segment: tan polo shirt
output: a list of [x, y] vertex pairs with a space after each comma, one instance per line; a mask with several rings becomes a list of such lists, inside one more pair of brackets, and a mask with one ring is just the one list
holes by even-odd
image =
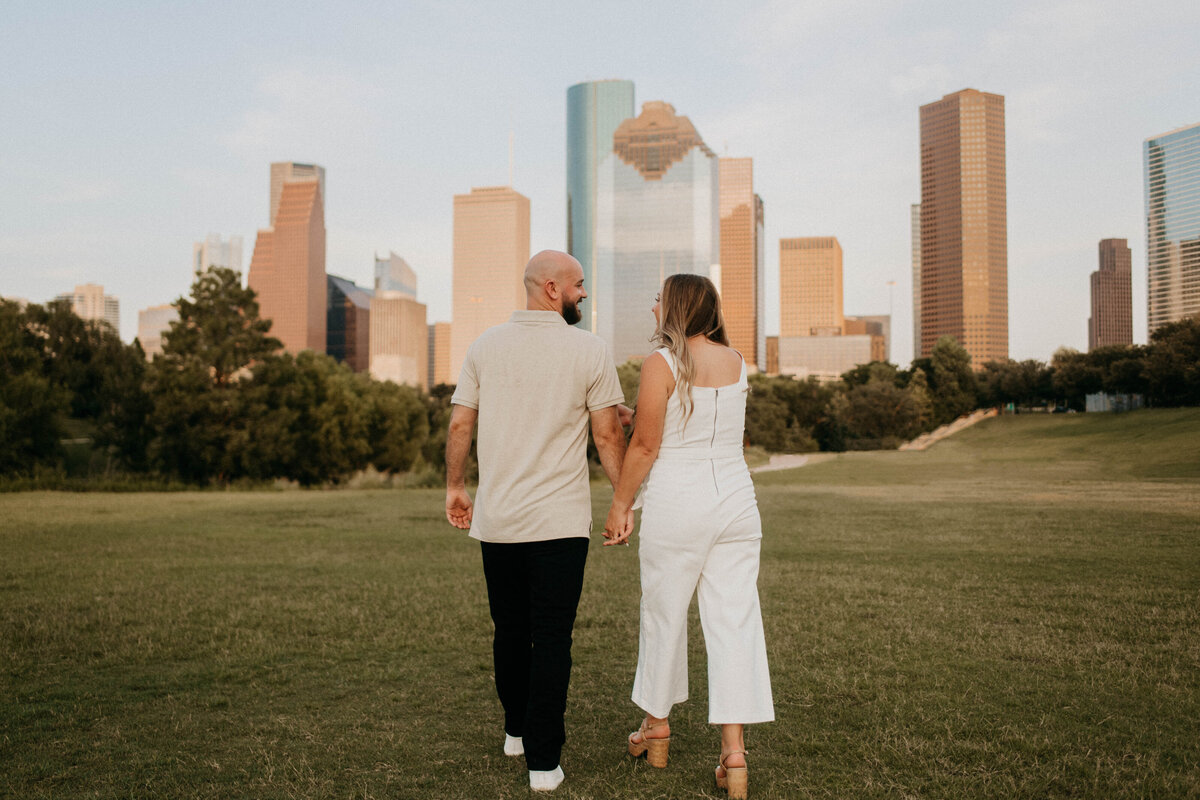
[[586, 449], [590, 412], [623, 403], [623, 393], [606, 344], [599, 337], [570, 325], [555, 311], [516, 310], [508, 322], [488, 329], [469, 347], [451, 403], [478, 409], [477, 453], [480, 478], [475, 497], [470, 536], [488, 542], [524, 542], [588, 536], [591, 528], [591, 504]]

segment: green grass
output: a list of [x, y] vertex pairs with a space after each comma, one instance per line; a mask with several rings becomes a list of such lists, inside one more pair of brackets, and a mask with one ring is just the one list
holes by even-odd
[[[974, 427], [922, 453], [854, 453], [757, 479], [766, 532], [760, 581], [778, 720], [749, 730], [752, 798], [1030, 797], [1200, 797], [1200, 410], [999, 418]], [[501, 798], [529, 796], [522, 762], [501, 756], [501, 716], [491, 680], [489, 623], [477, 545], [445, 524], [438, 490], [386, 491], [0, 495], [0, 797]], [[707, 723], [703, 641], [692, 619], [691, 701], [674, 710], [671, 766], [659, 772], [623, 756], [623, 738], [640, 716], [628, 698], [637, 640], [637, 548], [592, 549], [576, 632], [562, 798], [710, 797], [718, 736]], [[602, 515], [608, 491], [595, 487], [595, 511]]]

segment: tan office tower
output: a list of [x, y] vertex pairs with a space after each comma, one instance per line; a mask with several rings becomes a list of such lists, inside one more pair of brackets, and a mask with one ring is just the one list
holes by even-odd
[[765, 255], [763, 202], [753, 189], [753, 160], [749, 158], [719, 158], [720, 270], [722, 308], [731, 345], [741, 352], [750, 367], [765, 370], [765, 308], [764, 261]]
[[429, 387], [441, 384], [452, 384], [456, 382], [458, 376], [450, 374], [450, 348], [451, 322], [436, 322], [428, 326], [429, 336]]
[[55, 299], [71, 303], [73, 312], [79, 317], [85, 320], [103, 321], [109, 324], [115, 332], [119, 332], [119, 301], [117, 297], [104, 294], [103, 286], [91, 283], [76, 286], [73, 293], [59, 294]]
[[453, 248], [453, 293], [450, 365], [452, 380], [456, 382], [468, 347], [486, 328], [508, 321], [512, 311], [525, 308], [524, 269], [530, 257], [530, 203], [528, 198], [508, 187], [472, 188], [470, 194], [454, 195]]
[[282, 187], [287, 183], [317, 180], [323, 205], [326, 198], [325, 169], [318, 165], [289, 162], [275, 162], [270, 165], [270, 207], [269, 216], [270, 224], [273, 225], [281, 199]]
[[1132, 344], [1131, 252], [1126, 239], [1106, 239], [1099, 242], [1099, 269], [1090, 275], [1091, 291], [1091, 315], [1088, 321], [1088, 351], [1101, 347]]
[[179, 311], [174, 305], [158, 305], [149, 307], [138, 312], [138, 332], [137, 337], [142, 347], [145, 356], [148, 361], [152, 360], [154, 355], [163, 353], [163, 342], [164, 334], [168, 332], [172, 322], [179, 320]]
[[428, 329], [426, 319], [426, 306], [399, 292], [385, 290], [374, 295], [370, 300], [369, 370], [372, 377], [382, 381], [390, 380], [398, 384], [405, 384], [428, 389]]
[[968, 351], [977, 370], [987, 361], [1008, 359], [1007, 237], [1004, 97], [966, 88], [920, 108], [921, 205], [920, 356], [928, 356], [940, 337], [951, 335]]
[[[286, 350], [294, 354], [306, 349], [324, 353], [326, 346], [327, 289], [325, 267], [325, 230], [321, 184], [316, 177], [282, 183], [272, 228], [259, 230], [249, 270], [248, 286], [256, 292], [261, 317], [272, 320], [271, 335], [281, 340]], [[273, 180], [276, 165], [272, 165]]]
[[837, 237], [802, 237], [780, 239], [780, 337], [827, 335], [842, 335], [844, 326], [843, 299], [843, 254]]

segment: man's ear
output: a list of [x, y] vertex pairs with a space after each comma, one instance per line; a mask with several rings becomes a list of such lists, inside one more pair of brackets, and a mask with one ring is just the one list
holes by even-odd
[[553, 279], [548, 279], [544, 284], [546, 295], [553, 300], [559, 299], [560, 293], [558, 285]]

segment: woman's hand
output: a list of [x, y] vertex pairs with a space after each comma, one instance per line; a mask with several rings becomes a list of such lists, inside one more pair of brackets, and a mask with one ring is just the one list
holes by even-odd
[[632, 508], [614, 501], [610, 507], [605, 525], [604, 534], [606, 540], [604, 546], [626, 544], [633, 530], [634, 520], [634, 514]]

